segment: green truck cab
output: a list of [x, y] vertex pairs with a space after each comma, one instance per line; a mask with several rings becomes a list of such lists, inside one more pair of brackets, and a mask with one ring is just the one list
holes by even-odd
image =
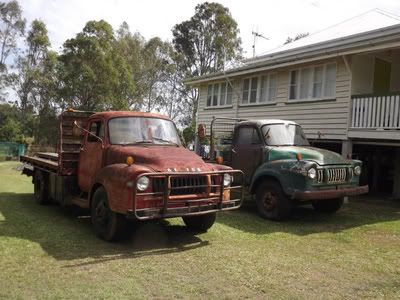
[[281, 220], [289, 217], [295, 205], [311, 204], [316, 210], [329, 213], [333, 213], [340, 209], [344, 201], [344, 197], [363, 194], [368, 192], [368, 186], [360, 186], [359, 182], [362, 166], [362, 161], [347, 159], [334, 152], [319, 148], [311, 147], [300, 125], [294, 122], [285, 120], [241, 120], [226, 118], [214, 118], [211, 125], [211, 158], [245, 172], [245, 183], [248, 188], [248, 192], [255, 197], [258, 210], [262, 217], [274, 220]]

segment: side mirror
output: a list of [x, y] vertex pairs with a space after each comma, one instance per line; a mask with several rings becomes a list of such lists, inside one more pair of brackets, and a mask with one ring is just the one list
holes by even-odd
[[72, 134], [74, 137], [78, 137], [82, 136], [83, 132], [81, 125], [82, 124], [77, 124], [79, 123], [75, 120], [73, 123], [72, 132]]
[[[79, 129], [81, 134], [83, 133], [81, 132], [86, 132], [90, 137], [94, 139], [91, 141], [97, 142], [101, 142], [102, 148], [104, 148], [104, 144], [103, 139], [87, 130], [80, 126], [77, 121], [74, 121], [73, 123], [74, 127], [78, 128]], [[89, 139], [88, 140], [89, 142]]]
[[197, 131], [199, 138], [203, 139], [204, 137], [205, 139], [206, 133], [206, 126], [203, 124], [199, 124], [198, 127], [198, 131]]

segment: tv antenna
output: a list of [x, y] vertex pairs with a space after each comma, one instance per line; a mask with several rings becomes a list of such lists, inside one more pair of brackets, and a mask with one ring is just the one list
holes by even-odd
[[252, 31], [252, 35], [254, 36], [253, 39], [253, 47], [252, 45], [253, 51], [253, 59], [255, 56], [255, 50], [256, 40], [258, 37], [262, 38], [266, 40], [268, 40], [270, 39], [266, 37], [260, 33], [255, 31]]

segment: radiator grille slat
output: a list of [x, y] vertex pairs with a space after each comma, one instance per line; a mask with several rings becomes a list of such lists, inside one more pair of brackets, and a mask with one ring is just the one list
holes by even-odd
[[345, 168], [329, 168], [325, 169], [318, 169], [317, 172], [317, 182], [320, 183], [326, 182], [327, 183], [339, 183], [346, 182], [347, 178], [347, 169]]
[[[171, 183], [171, 188], [170, 195], [174, 196], [175, 195], [198, 194], [205, 193], [207, 189], [207, 176], [191, 176], [189, 177], [171, 177], [170, 181]], [[164, 187], [166, 183], [164, 178], [155, 178], [153, 181], [153, 192], [164, 192]]]

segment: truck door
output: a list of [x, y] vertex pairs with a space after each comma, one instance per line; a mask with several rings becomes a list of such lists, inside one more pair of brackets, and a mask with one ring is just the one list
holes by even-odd
[[249, 185], [254, 172], [261, 162], [262, 156], [262, 152], [263, 144], [259, 133], [257, 128], [252, 126], [244, 126], [238, 128], [235, 133], [233, 142], [232, 153], [232, 168], [242, 170], [245, 174], [245, 183]]
[[99, 120], [92, 120], [89, 125], [89, 130], [94, 136], [87, 133], [84, 140], [83, 145], [80, 150], [79, 164], [78, 171], [78, 182], [81, 190], [85, 192], [89, 192], [93, 179], [96, 173], [102, 168], [103, 162], [103, 150], [102, 143], [96, 136], [99, 136], [104, 142], [104, 125], [103, 121]]

